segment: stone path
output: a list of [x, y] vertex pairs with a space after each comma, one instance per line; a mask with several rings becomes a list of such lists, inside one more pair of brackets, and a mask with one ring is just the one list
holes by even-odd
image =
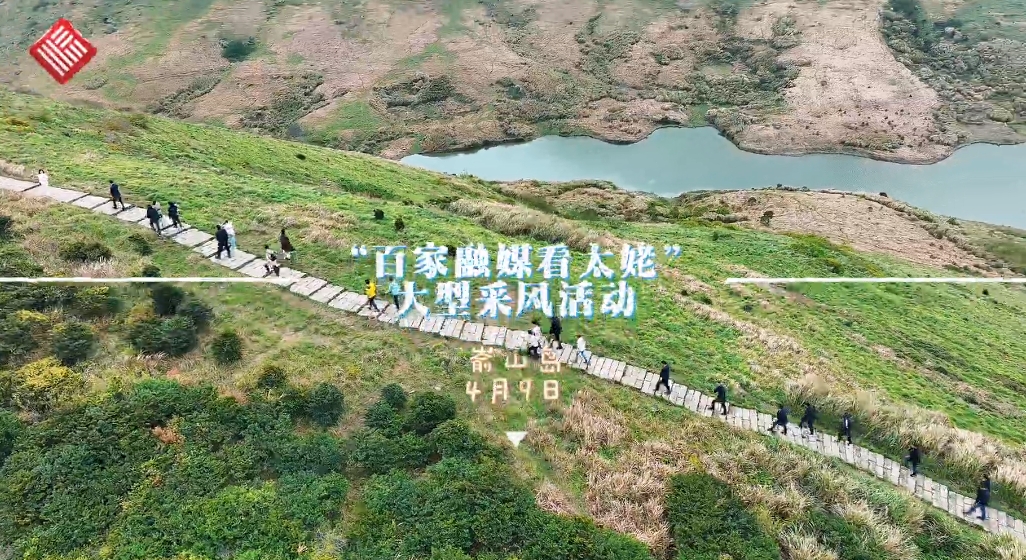
[[[366, 296], [282, 266], [280, 284], [294, 293], [338, 310], [397, 326], [464, 342], [524, 351], [527, 344], [527, 332], [437, 316], [422, 317], [412, 312], [400, 318], [394, 305], [384, 300], [376, 300], [378, 312], [368, 308]], [[1026, 529], [1022, 521], [988, 507], [988, 520], [984, 522], [962, 513], [973, 504], [973, 498], [961, 495], [926, 477], [910, 477], [908, 469], [896, 462], [860, 446], [841, 443], [833, 435], [819, 434], [814, 438], [805, 437], [796, 425], [790, 424], [787, 435], [776, 436], [825, 456], [836, 458], [892, 484], [904, 488], [922, 500], [988, 532], [1010, 535], [1026, 543]], [[704, 416], [713, 417], [734, 427], [766, 434], [774, 417], [753, 410], [730, 406], [726, 416], [708, 410], [713, 397], [681, 384], [674, 384], [669, 395], [654, 392], [659, 374], [611, 358], [592, 355], [587, 365], [568, 344], [558, 356], [561, 363], [590, 375], [632, 388]], [[108, 200], [69, 189], [39, 186], [33, 183], [0, 177], [0, 190], [35, 197], [45, 197], [119, 219], [149, 229], [142, 209], [129, 205], [127, 210], [114, 210]], [[216, 243], [210, 234], [183, 224], [183, 230], [166, 233], [176, 242], [231, 270], [253, 277], [264, 277], [266, 273], [259, 258], [243, 251], [236, 251], [231, 258], [215, 259]]]

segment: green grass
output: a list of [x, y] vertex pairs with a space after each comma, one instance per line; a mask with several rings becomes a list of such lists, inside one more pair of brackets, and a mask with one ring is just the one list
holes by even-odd
[[1021, 24], [1026, 17], [1026, 0], [975, 0], [961, 5], [952, 18], [963, 21], [965, 25], [963, 29], [977, 35], [984, 33], [991, 38], [999, 38], [1022, 42], [1026, 41], [1026, 28]]
[[428, 45], [419, 53], [403, 58], [396, 63], [396, 68], [407, 71], [419, 69], [426, 61], [433, 60], [437, 60], [446, 63], [453, 62], [455, 58], [453, 54], [445, 48], [443, 44], [436, 42]]
[[[1011, 443], [1026, 442], [1025, 375], [1020, 368], [1026, 349], [1022, 337], [1026, 299], [1020, 289], [994, 286], [986, 298], [975, 289], [957, 286], [899, 285], [818, 286], [778, 295], [763, 291], [733, 292], [721, 283], [741, 266], [771, 276], [939, 275], [945, 273], [841, 248], [814, 237], [787, 236], [695, 223], [635, 223], [592, 220], [584, 222], [565, 221], [570, 231], [604, 231], [621, 239], [682, 246], [683, 254], [671, 263], [659, 256], [662, 273], [657, 281], [637, 284], [638, 314], [634, 320], [563, 321], [567, 340], [583, 332], [596, 352], [654, 370], [664, 358], [673, 365], [675, 380], [707, 391], [721, 379], [737, 384], [731, 400], [769, 412], [784, 394], [783, 380], [802, 376], [798, 363], [789, 363], [731, 326], [690, 312], [672, 298], [686, 286], [679, 278], [689, 274], [711, 286], [713, 306], [731, 315], [798, 340], [827, 375], [853, 381], [894, 401], [945, 413], [960, 428], [978, 431]], [[544, 244], [539, 238], [556, 219], [542, 214], [535, 225], [512, 236], [502, 233], [513, 224], [482, 222], [447, 211], [446, 201], [461, 198], [485, 202], [511, 202], [485, 181], [442, 176], [367, 157], [155, 118], [133, 125], [120, 115], [0, 92], [0, 158], [32, 168], [46, 164], [53, 183], [105, 194], [107, 179], [117, 179], [130, 203], [156, 198], [180, 202], [185, 221], [207, 229], [229, 217], [235, 221], [241, 247], [251, 251], [275, 242], [278, 228], [285, 223], [298, 250], [296, 267], [351, 289], [358, 289], [373, 270], [371, 259], [353, 262], [348, 252], [351, 244], [379, 245], [462, 244], [481, 242], [493, 252], [500, 241]], [[271, 291], [258, 298], [251, 289], [228, 288], [217, 291], [234, 307], [252, 306], [266, 312]], [[374, 356], [374, 340], [345, 342], [347, 356]], [[386, 372], [364, 357], [346, 366]], [[295, 319], [299, 330], [303, 314], [322, 314], [297, 303]], [[575, 251], [573, 269], [576, 277], [588, 259]], [[397, 235], [391, 223], [402, 215], [407, 229]], [[366, 113], [355, 104], [348, 118], [366, 120]], [[28, 123], [30, 130], [4, 123], [9, 116]], [[172, 271], [196, 275], [184, 262]], [[373, 220], [374, 208], [386, 212], [384, 221]], [[466, 386], [452, 378], [451, 389], [462, 392]], [[527, 317], [512, 321], [510, 326], [526, 327]], [[402, 335], [381, 334], [397, 344]], [[525, 418], [509, 410], [511, 421]]]

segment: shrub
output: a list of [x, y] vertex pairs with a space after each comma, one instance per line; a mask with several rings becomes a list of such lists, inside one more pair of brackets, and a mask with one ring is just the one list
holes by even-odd
[[282, 441], [275, 454], [277, 461], [276, 469], [281, 473], [298, 473], [303, 472], [321, 475], [338, 471], [345, 466], [345, 457], [340, 445], [340, 440], [328, 433], [320, 432], [306, 435], [300, 439]]
[[101, 286], [81, 289], [74, 294], [71, 304], [72, 313], [81, 318], [93, 319], [116, 314], [121, 307], [121, 301], [109, 287]]
[[140, 272], [140, 276], [144, 277], [155, 278], [161, 277], [161, 271], [159, 267], [155, 265], [151, 264], [146, 264]]
[[6, 459], [14, 451], [15, 442], [23, 430], [22, 424], [16, 415], [10, 412], [4, 410], [0, 410], [0, 467], [2, 467]]
[[75, 321], [70, 321], [57, 326], [54, 330], [53, 337], [53, 353], [65, 366], [72, 366], [88, 358], [96, 344], [96, 337], [90, 325]]
[[212, 308], [201, 301], [192, 297], [188, 297], [179, 307], [177, 313], [182, 316], [190, 318], [197, 329], [201, 331], [205, 329], [215, 317]]
[[46, 358], [25, 365], [15, 372], [15, 385], [13, 393], [13, 400], [20, 407], [27, 410], [48, 411], [67, 403], [85, 388], [85, 382], [81, 375], [68, 368], [53, 358]]
[[767, 210], [761, 215], [760, 219], [760, 223], [765, 226], [769, 226], [771, 220], [774, 216], [773, 210]]
[[159, 316], [168, 316], [176, 314], [179, 307], [185, 299], [185, 292], [176, 286], [169, 284], [156, 284], [151, 289], [151, 296], [153, 303], [153, 309]]
[[13, 234], [13, 230], [14, 220], [9, 216], [4, 215], [0, 215], [0, 239], [9, 239]]
[[666, 500], [666, 513], [672, 536], [680, 560], [718, 560], [725, 554], [733, 558], [743, 558], [747, 560], [780, 560], [780, 550], [773, 538], [769, 536], [735, 495], [729, 486], [705, 473], [693, 473], [671, 477], [669, 493]]
[[270, 389], [283, 388], [287, 384], [288, 378], [287, 373], [280, 366], [273, 364], [267, 364], [262, 369], [257, 378], [257, 387], [263, 389]]
[[140, 255], [145, 256], [152, 254], [153, 250], [149, 241], [146, 237], [139, 233], [132, 233], [127, 239], [133, 250]]
[[222, 57], [232, 62], [240, 62], [244, 60], [256, 50], [256, 42], [255, 38], [251, 37], [246, 40], [235, 39], [229, 40], [222, 45]]
[[405, 226], [403, 219], [401, 217], [397, 217], [394, 222], [394, 227], [397, 232], [400, 232], [404, 230]]
[[[537, 511], [531, 516], [532, 536], [522, 556], [523, 560], [560, 560], [571, 558], [586, 560], [652, 560], [653, 558], [646, 546], [626, 536], [618, 534], [610, 530], [597, 527], [592, 520], [580, 516], [566, 517]], [[681, 551], [681, 558], [691, 559], [690, 551]], [[735, 558], [749, 560], [744, 556], [732, 556]], [[719, 560], [721, 556], [711, 557]]]
[[215, 337], [211, 344], [211, 351], [216, 362], [221, 365], [228, 365], [236, 363], [242, 359], [242, 341], [236, 332], [232, 330], [224, 330]]
[[375, 209], [373, 213], [374, 215], [374, 219], [377, 220], [383, 220], [385, 216], [383, 210], [377, 209]]
[[38, 347], [38, 342], [32, 335], [31, 326], [12, 315], [0, 320], [0, 365], [9, 363], [28, 355]]
[[142, 321], [135, 324], [131, 327], [129, 336], [132, 346], [141, 353], [149, 355], [162, 353], [174, 357], [181, 356], [193, 349], [198, 342], [197, 331], [191, 319], [187, 317], [176, 316], [167, 318], [156, 318]]
[[344, 401], [343, 394], [335, 385], [323, 382], [316, 385], [307, 397], [307, 416], [315, 423], [325, 428], [337, 424], [344, 411]]
[[502, 452], [489, 445], [485, 439], [462, 420], [449, 420], [439, 425], [429, 434], [428, 439], [436, 453], [443, 458], [461, 458], [469, 460], [473, 460], [485, 455], [495, 458]]
[[408, 433], [394, 438], [383, 432], [373, 429], [359, 431], [353, 435], [351, 456], [354, 464], [373, 474], [383, 474], [395, 469], [402, 469], [423, 467], [428, 464], [430, 456], [430, 445], [422, 438]]
[[406, 407], [407, 400], [407, 396], [405, 391], [402, 386], [396, 383], [392, 383], [383, 387], [381, 392], [382, 400], [394, 409], [399, 411]]
[[97, 242], [76, 241], [60, 249], [59, 254], [64, 260], [80, 262], [93, 262], [103, 260], [110, 260], [113, 256], [113, 252], [106, 246]]
[[456, 418], [456, 403], [450, 396], [429, 392], [417, 394], [412, 401], [407, 421], [407, 428], [421, 435], [426, 435], [443, 422]]
[[368, 428], [378, 429], [387, 434], [393, 435], [398, 433], [401, 426], [401, 420], [396, 410], [385, 401], [381, 400], [370, 407], [365, 414], [364, 418], [365, 424]]

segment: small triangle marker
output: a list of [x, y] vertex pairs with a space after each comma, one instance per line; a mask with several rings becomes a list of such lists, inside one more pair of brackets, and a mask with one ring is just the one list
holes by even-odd
[[528, 432], [522, 431], [511, 431], [506, 433], [507, 437], [511, 442], [516, 449], [522, 441], [526, 436]]

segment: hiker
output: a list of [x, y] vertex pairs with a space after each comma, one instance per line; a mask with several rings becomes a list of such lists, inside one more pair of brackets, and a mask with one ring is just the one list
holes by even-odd
[[841, 422], [841, 429], [837, 438], [842, 439], [846, 438], [848, 446], [852, 444], [852, 437], [853, 419], [850, 411], [846, 411], [843, 416]]
[[726, 393], [727, 393], [725, 385], [721, 382], [715, 387], [714, 392], [716, 396], [712, 403], [711, 403], [708, 410], [715, 410], [715, 405], [721, 403], [722, 415], [727, 415], [726, 398]]
[[172, 221], [172, 225], [179, 230], [183, 229], [182, 228], [182, 224], [180, 220], [179, 211], [179, 207], [174, 201], [170, 201], [168, 205], [168, 215]]
[[388, 292], [393, 298], [393, 302], [396, 308], [400, 308], [399, 296], [401, 293], [401, 289], [400, 285], [398, 281], [395, 277], [389, 277]]
[[282, 228], [279, 237], [280, 246], [284, 257], [287, 260], [291, 260], [291, 255], [294, 250], [293, 246], [290, 241], [286, 233], [284, 228]]
[[779, 426], [783, 428], [783, 434], [786, 435], [787, 433], [788, 420], [789, 408], [780, 403], [776, 416], [776, 419], [773, 425], [769, 429], [770, 432], [775, 432], [776, 428]]
[[557, 316], [554, 315], [551, 319], [550, 328], [550, 334], [558, 345], [558, 349], [562, 350], [562, 345], [560, 337], [562, 332], [561, 319]]
[[660, 372], [660, 378], [655, 387], [654, 392], [658, 390], [660, 386], [665, 386], [667, 395], [671, 393], [669, 382], [670, 378], [670, 368], [669, 364], [665, 360], [662, 363], [663, 366]]
[[159, 201], [153, 201], [152, 206], [155, 210], [157, 214], [157, 224], [158, 232], [163, 229], [162, 224], [163, 219], [163, 215], [161, 211], [161, 206]]
[[991, 492], [991, 482], [988, 474], [985, 474], [982, 481], [979, 483], [974, 504], [969, 510], [965, 512], [965, 515], [971, 515], [975, 510], [979, 509], [980, 513], [979, 519], [985, 521], [986, 519], [986, 508], [989, 503], [989, 500]]
[[264, 266], [267, 274], [274, 273], [276, 277], [280, 277], [280, 267], [277, 260], [277, 257], [274, 252], [270, 250], [265, 245], [265, 259], [266, 261]]
[[158, 236], [161, 236], [160, 219], [160, 214], [158, 210], [151, 204], [146, 207], [146, 215], [148, 219], [150, 227], [156, 232]]
[[220, 259], [223, 251], [227, 251], [228, 258], [232, 258], [231, 249], [228, 243], [228, 236], [226, 231], [218, 224], [216, 228], [215, 238], [218, 245], [216, 258]]
[[542, 339], [542, 331], [537, 319], [532, 320], [532, 327], [529, 331], [528, 350], [530, 356], [540, 359], [541, 355]]
[[49, 186], [49, 179], [47, 174], [44, 169], [39, 169], [38, 174], [38, 182], [40, 186], [45, 188]]
[[911, 472], [911, 476], [915, 477], [918, 473], [918, 467], [921, 461], [921, 452], [917, 446], [913, 445], [909, 451], [909, 455], [905, 457], [905, 461], [910, 464]]
[[237, 250], [236, 234], [233, 223], [229, 220], [226, 220], [223, 224], [228, 236], [229, 241], [229, 245], [233, 250]]
[[[376, 311], [380, 311], [376, 304], [375, 299], [377, 293], [377, 289], [376, 284], [372, 279], [367, 279], [365, 282], [365, 293], [368, 298], [368, 306], [372, 309]], [[282, 230], [282, 234], [284, 237], [284, 230]], [[288, 238], [285, 238], [286, 243]]]
[[805, 403], [805, 412], [800, 420], [799, 427], [801, 429], [806, 426], [808, 427], [810, 436], [814, 435], [814, 423], [817, 417], [817, 412], [814, 406], [809, 403]]
[[582, 360], [585, 364], [586, 367], [590, 366], [590, 353], [586, 349], [586, 342], [584, 336], [581, 334], [579, 334], [576, 343], [579, 360]]
[[120, 203], [123, 211], [126, 208], [122, 198], [119, 185], [112, 180], [111, 179], [109, 189], [114, 208], [117, 209], [117, 204]]

